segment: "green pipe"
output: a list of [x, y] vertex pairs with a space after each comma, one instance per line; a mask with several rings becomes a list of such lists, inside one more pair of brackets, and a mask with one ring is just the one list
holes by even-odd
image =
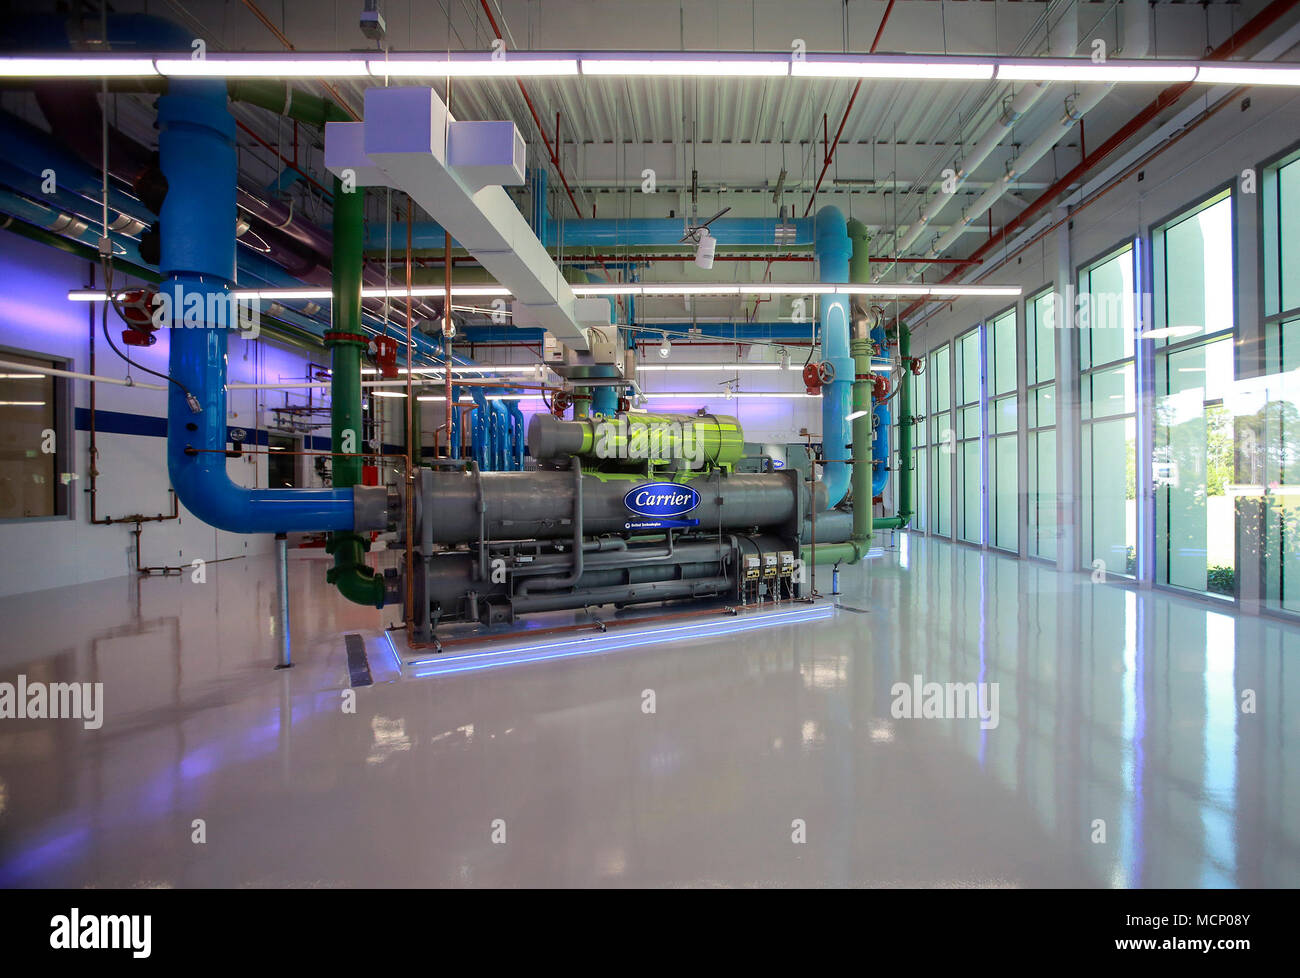
[[899, 443], [897, 517], [898, 526], [893, 528], [905, 528], [913, 515], [912, 508], [914, 462], [912, 448], [912, 393], [913, 377], [910, 367], [910, 330], [901, 321], [898, 325], [901, 368], [899, 399]]
[[[336, 178], [334, 188], [333, 267], [333, 328], [326, 336], [326, 344], [331, 352], [331, 422], [333, 458], [333, 483], [336, 488], [355, 486], [362, 481], [362, 452], [364, 430], [362, 409], [361, 356], [367, 344], [360, 327], [362, 248], [364, 237], [364, 190], [344, 193], [341, 181]], [[363, 559], [370, 546], [364, 536], [351, 532], [333, 532], [327, 543], [327, 551], [334, 556], [334, 566], [327, 573], [327, 578], [350, 602], [382, 608], [386, 591], [383, 580]]]
[[228, 92], [231, 99], [258, 106], [297, 121], [322, 127], [327, 121], [352, 121], [352, 117], [334, 101], [291, 87], [280, 81], [256, 79], [229, 79]]

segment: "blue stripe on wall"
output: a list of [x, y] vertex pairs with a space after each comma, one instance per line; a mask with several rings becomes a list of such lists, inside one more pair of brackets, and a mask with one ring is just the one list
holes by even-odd
[[[95, 413], [95, 425], [97, 433], [124, 434], [151, 437], [167, 437], [167, 421], [164, 417], [109, 411], [97, 409]], [[328, 451], [331, 447], [330, 437], [309, 435], [304, 437], [304, 448], [310, 451]], [[244, 441], [247, 445], [267, 446], [269, 433], [266, 429], [254, 429], [240, 428], [248, 434]], [[75, 428], [80, 431], [89, 431], [90, 424], [89, 408], [77, 407], [75, 413]], [[227, 426], [227, 442], [231, 441], [230, 432], [239, 426]]]

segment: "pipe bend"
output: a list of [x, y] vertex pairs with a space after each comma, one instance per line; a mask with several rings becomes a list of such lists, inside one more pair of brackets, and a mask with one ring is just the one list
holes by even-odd
[[[352, 530], [354, 522], [354, 494], [352, 488], [318, 489], [252, 489], [236, 485], [225, 472], [185, 459], [179, 461], [173, 457], [169, 469], [172, 485], [181, 504], [195, 517], [216, 528], [237, 533], [305, 532], [325, 530]], [[225, 455], [209, 455], [220, 462], [224, 468]]]

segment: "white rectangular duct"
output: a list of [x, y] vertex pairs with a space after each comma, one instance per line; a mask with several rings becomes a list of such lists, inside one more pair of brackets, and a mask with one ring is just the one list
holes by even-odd
[[[523, 183], [523, 143], [512, 123], [456, 122], [432, 88], [368, 88], [363, 123], [329, 124], [326, 133], [327, 166], [338, 176], [344, 168], [356, 170], [361, 185], [363, 171], [375, 184], [374, 166], [387, 178], [382, 183], [406, 192], [528, 309], [537, 323], [575, 350], [588, 350], [587, 337], [577, 317], [575, 296], [560, 271], [499, 182]], [[363, 125], [359, 157], [354, 132], [342, 127]]]

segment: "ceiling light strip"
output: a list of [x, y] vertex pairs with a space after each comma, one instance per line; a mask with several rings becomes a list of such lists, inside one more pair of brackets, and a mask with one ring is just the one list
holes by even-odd
[[421, 52], [377, 58], [342, 52], [221, 53], [201, 58], [182, 57], [179, 53], [159, 53], [146, 56], [93, 53], [0, 56], [0, 78], [69, 78], [153, 76], [179, 77], [358, 78], [426, 77], [509, 78], [537, 76], [782, 77], [882, 79], [904, 81], [940, 80], [1059, 81], [1154, 84], [1183, 83], [1300, 86], [1300, 64], [1152, 59], [1096, 62], [1085, 58], [1060, 59], [1025, 57], [806, 54], [733, 52], [499, 52]]

